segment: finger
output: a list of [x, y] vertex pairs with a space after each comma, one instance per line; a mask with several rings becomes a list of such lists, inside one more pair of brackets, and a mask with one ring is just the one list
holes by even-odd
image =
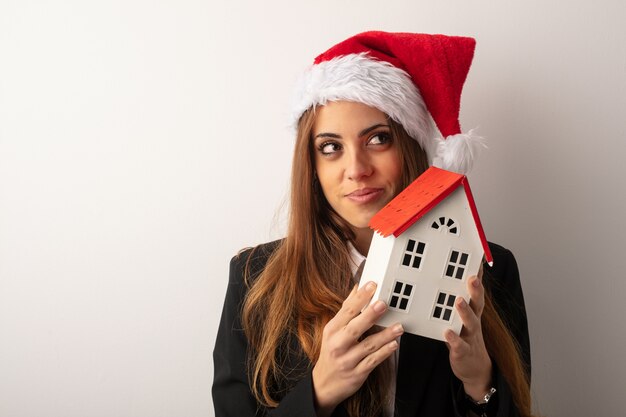
[[399, 345], [397, 341], [394, 340], [388, 343], [387, 343], [380, 348], [374, 352], [368, 355], [361, 360], [355, 368], [355, 371], [358, 373], [367, 375], [377, 366], [385, 360], [398, 349]]
[[363, 310], [361, 314], [351, 320], [342, 330], [354, 339], [358, 339], [368, 330], [374, 325], [376, 324], [380, 317], [384, 314], [387, 309], [387, 306], [385, 302], [381, 300], [377, 300], [369, 306]]
[[465, 333], [473, 334], [480, 329], [480, 320], [474, 311], [462, 297], [458, 297], [455, 303], [455, 307], [463, 323]]
[[395, 340], [404, 333], [404, 329], [400, 323], [397, 323], [377, 333], [371, 334], [358, 343], [348, 354], [348, 357], [356, 363], [357, 363], [367, 356], [375, 352], [385, 345]]
[[369, 356], [383, 349], [388, 344], [396, 340], [401, 336], [404, 331], [401, 325], [398, 323], [397, 325], [391, 326], [376, 333], [369, 335], [361, 341], [349, 347], [343, 357], [343, 363], [347, 368], [356, 369], [360, 362]]
[[473, 276], [468, 280], [468, 284], [467, 284], [471, 302], [470, 301], [471, 308], [474, 312], [476, 316], [480, 318], [482, 314], [484, 307], [484, 288], [482, 284], [482, 279], [478, 276]]
[[469, 344], [465, 340], [450, 329], [449, 329], [444, 333], [444, 337], [449, 350], [451, 359], [457, 359], [467, 354], [470, 350]]
[[367, 284], [360, 288], [355, 287], [349, 296], [344, 301], [341, 308], [335, 316], [329, 322], [327, 326], [332, 329], [338, 330], [344, 327], [354, 318], [360, 314], [362, 309], [369, 303], [376, 289], [376, 283], [370, 281]]

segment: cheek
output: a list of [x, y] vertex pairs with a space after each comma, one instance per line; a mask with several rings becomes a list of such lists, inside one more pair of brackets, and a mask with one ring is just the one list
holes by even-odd
[[322, 188], [325, 192], [333, 188], [334, 185], [338, 184], [337, 176], [339, 171], [336, 167], [333, 167], [333, 164], [325, 163], [328, 161], [321, 161], [317, 160], [315, 166], [316, 164], [316, 173], [320, 184]]
[[332, 200], [332, 196], [336, 193], [334, 191], [336, 187], [335, 182], [330, 180], [327, 176], [318, 174], [318, 179], [321, 191], [329, 202]]
[[388, 179], [394, 186], [394, 193], [396, 194], [401, 191], [402, 183], [402, 162], [400, 158], [396, 155], [388, 159], [386, 166], [386, 175]]

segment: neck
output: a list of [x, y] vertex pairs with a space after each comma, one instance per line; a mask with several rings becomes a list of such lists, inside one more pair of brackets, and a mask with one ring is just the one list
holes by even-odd
[[362, 255], [367, 256], [373, 235], [373, 230], [368, 227], [364, 228], [353, 228], [353, 233], [354, 231], [356, 237], [354, 244], [355, 247]]

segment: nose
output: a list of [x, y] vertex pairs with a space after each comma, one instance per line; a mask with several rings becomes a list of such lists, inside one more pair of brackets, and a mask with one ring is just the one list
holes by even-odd
[[347, 162], [346, 173], [347, 178], [354, 181], [358, 181], [362, 179], [371, 175], [373, 171], [373, 167], [366, 151], [362, 149], [355, 149], [349, 153], [349, 157]]

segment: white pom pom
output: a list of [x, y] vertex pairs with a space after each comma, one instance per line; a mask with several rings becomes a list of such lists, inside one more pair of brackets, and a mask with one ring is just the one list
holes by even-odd
[[436, 139], [437, 143], [437, 147], [436, 154], [433, 160], [433, 165], [446, 170], [462, 174], [467, 174], [471, 169], [474, 161], [477, 159], [478, 155], [483, 148], [487, 148], [484, 138], [475, 134], [473, 129], [466, 133], [459, 134], [448, 136], [445, 140], [440, 138]]

